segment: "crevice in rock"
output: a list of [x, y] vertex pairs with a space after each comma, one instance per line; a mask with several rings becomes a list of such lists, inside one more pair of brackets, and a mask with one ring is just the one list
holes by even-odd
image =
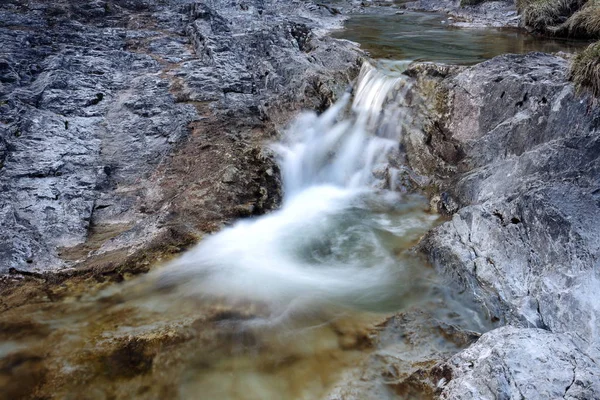
[[548, 331], [552, 331], [551, 330], [545, 322], [544, 319], [543, 314], [540, 307], [540, 302], [537, 298], [536, 300], [537, 306], [536, 310], [538, 315], [539, 315], [540, 324], [539, 324], [538, 328], [543, 329]]
[[568, 392], [571, 388], [575, 382], [576, 378], [576, 361], [573, 360], [572, 363], [573, 370], [572, 371], [573, 376], [571, 381], [567, 387], [566, 388], [564, 393], [563, 398], [566, 397], [566, 396]]
[[522, 100], [517, 102], [515, 105], [515, 106], [520, 108], [521, 107], [527, 102], [529, 93], [527, 91], [524, 95]]

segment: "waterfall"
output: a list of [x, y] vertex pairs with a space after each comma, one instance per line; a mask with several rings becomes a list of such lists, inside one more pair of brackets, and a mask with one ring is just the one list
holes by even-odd
[[163, 281], [177, 285], [188, 294], [267, 303], [274, 309], [284, 309], [301, 304], [332, 303], [369, 309], [385, 308], [406, 301], [412, 291], [419, 291], [422, 267], [406, 251], [435, 221], [436, 217], [425, 212], [422, 199], [393, 192], [396, 185], [389, 180], [397, 177], [397, 170], [391, 167], [401, 156], [399, 149], [400, 138], [405, 128], [403, 117], [409, 104], [410, 80], [401, 73], [408, 63], [398, 63], [375, 66], [365, 62], [357, 81], [354, 96], [348, 93], [321, 115], [311, 112], [301, 114], [285, 133], [281, 141], [273, 145], [281, 167], [284, 190], [284, 199], [281, 209], [259, 218], [243, 220], [207, 238], [161, 272]]
[[411, 86], [409, 78], [401, 74], [410, 62], [395, 62], [383, 70], [365, 62], [359, 76], [351, 109], [351, 115], [345, 118], [341, 118], [349, 103], [351, 96], [348, 92], [335, 104], [320, 116], [310, 111], [301, 115], [287, 132], [282, 142], [272, 146], [280, 156], [280, 161], [285, 192], [289, 199], [299, 192], [315, 185], [327, 184], [347, 188], [364, 188], [377, 182], [374, 173], [379, 168], [387, 169], [390, 156], [397, 156], [403, 125], [403, 118], [408, 114], [401, 112], [407, 108], [407, 95]]

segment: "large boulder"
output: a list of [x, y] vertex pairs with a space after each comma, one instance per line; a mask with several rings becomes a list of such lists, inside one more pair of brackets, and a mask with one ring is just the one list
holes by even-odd
[[419, 371], [404, 381], [406, 386], [417, 388], [425, 386], [433, 387], [432, 393], [442, 399], [559, 399], [590, 399], [597, 398], [600, 391], [600, 368], [591, 358], [580, 350], [567, 335], [556, 334], [537, 328], [517, 328], [508, 326], [494, 330], [483, 335], [475, 344], [453, 356], [446, 362], [435, 366], [432, 370], [427, 372]]
[[[451, 215], [451, 219], [429, 233], [420, 246], [439, 271], [462, 291], [469, 293], [487, 310], [490, 319], [496, 323], [546, 330], [551, 346], [571, 349], [591, 360], [586, 366], [596, 366], [600, 359], [600, 194], [600, 110], [589, 96], [576, 94], [573, 86], [567, 79], [567, 60], [538, 52], [525, 55], [504, 55], [465, 70], [429, 65], [416, 66], [410, 73], [418, 80], [421, 92], [428, 100], [428, 128], [424, 133], [412, 132], [405, 141], [411, 166], [420, 172], [434, 177], [432, 184], [442, 194], [437, 198], [439, 209]], [[515, 350], [530, 351], [531, 340], [521, 338], [537, 331], [526, 330], [509, 341]], [[492, 398], [501, 394], [504, 389], [500, 383], [484, 394], [479, 392], [478, 398]], [[505, 376], [516, 373], [520, 363], [506, 363]], [[559, 374], [560, 364], [548, 361], [548, 374]], [[476, 377], [472, 374], [462, 378], [458, 386], [471, 385]], [[543, 386], [545, 375], [542, 371], [531, 385]], [[478, 351], [493, 343], [491, 339], [478, 345]], [[592, 385], [589, 389], [595, 395], [589, 398], [600, 396], [598, 388]], [[501, 398], [513, 398], [516, 388], [512, 387], [512, 394]], [[504, 336], [507, 331], [489, 334]]]

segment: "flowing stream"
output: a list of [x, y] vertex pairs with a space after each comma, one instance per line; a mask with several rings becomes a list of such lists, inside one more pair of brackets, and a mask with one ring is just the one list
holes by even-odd
[[[301, 114], [285, 133], [281, 141], [271, 146], [278, 156], [284, 184], [284, 200], [280, 209], [262, 217], [241, 221], [204, 240], [196, 247], [148, 279], [177, 299], [192, 298], [237, 309], [252, 309], [253, 317], [233, 323], [235, 333], [241, 335], [236, 350], [221, 353], [218, 367], [207, 370], [188, 370], [189, 379], [180, 389], [186, 399], [198, 393], [211, 393], [207, 398], [246, 399], [318, 398], [324, 396], [347, 367], [362, 360], [372, 350], [375, 326], [384, 331], [393, 313], [414, 310], [430, 315], [439, 322], [482, 332], [489, 326], [484, 318], [446, 290], [431, 268], [411, 250], [421, 236], [439, 222], [439, 216], [430, 212], [425, 198], [409, 193], [401, 177], [411, 173], [404, 165], [399, 143], [406, 129], [418, 129], [417, 120], [411, 117], [412, 97], [410, 80], [402, 74], [409, 63], [400, 61], [378, 65], [364, 64], [353, 93], [347, 93], [321, 116], [311, 112]], [[252, 335], [251, 344], [244, 344], [243, 335]], [[273, 365], [264, 370], [265, 358]], [[267, 350], [256, 343], [268, 343]]]
[[[411, 88], [411, 80], [403, 74], [410, 61], [379, 61], [365, 63], [354, 86], [324, 113], [304, 112], [290, 125], [279, 142], [270, 144], [278, 159], [284, 184], [284, 200], [280, 209], [261, 217], [242, 220], [211, 236], [163, 268], [92, 295], [84, 294], [42, 306], [32, 304], [0, 317], [0, 326], [28, 334], [12, 336], [0, 345], [0, 358], [22, 367], [22, 382], [36, 383], [42, 375], [56, 398], [109, 399], [108, 392], [119, 398], [162, 398], [239, 400], [344, 398], [357, 384], [373, 386], [383, 398], [420, 398], [420, 394], [406, 394], [398, 383], [418, 365], [430, 365], [439, 355], [452, 354], [469, 344], [462, 332], [476, 335], [492, 327], [485, 314], [472, 305], [469, 298], [453, 292], [414, 249], [419, 239], [442, 219], [430, 211], [426, 198], [412, 193], [410, 183], [422, 179], [406, 167], [399, 142], [410, 129], [420, 129], [417, 98]], [[409, 45], [394, 44], [402, 54], [428, 59], [427, 46], [419, 46], [412, 54]], [[467, 53], [448, 50], [467, 64], [492, 55], [485, 52]], [[372, 376], [359, 375], [366, 364]], [[441, 52], [442, 61], [457, 61]], [[351, 19], [346, 36], [353, 36]], [[386, 367], [393, 359], [394, 371]], [[427, 31], [419, 40], [428, 40]], [[426, 28], [427, 21], [416, 24]]]
[[426, 198], [410, 193], [410, 182], [420, 179], [405, 166], [399, 140], [409, 129], [420, 129], [414, 110], [419, 103], [411, 91], [411, 80], [402, 74], [409, 62], [391, 61], [374, 64], [365, 63], [353, 88], [321, 116], [309, 111], [299, 116], [278, 142], [271, 145], [278, 158], [284, 184], [284, 200], [280, 209], [262, 217], [242, 220], [209, 237], [169, 265], [94, 294], [81, 293], [57, 302], [28, 304], [5, 313], [0, 320], [4, 332], [22, 332], [4, 339], [0, 348], [0, 362], [18, 365], [15, 388], [0, 373], [0, 383], [14, 399], [25, 385], [43, 383], [40, 396], [51, 392], [55, 398], [160, 398], [240, 400], [338, 398], [353, 386], [345, 381], [375, 384], [384, 397], [398, 398], [397, 391], [381, 366], [369, 367], [376, 375], [366, 381], [352, 376], [382, 357], [397, 357], [397, 373], [411, 373], [412, 365], [457, 352], [468, 343], [455, 339], [458, 329], [483, 333], [491, 324], [465, 299], [450, 291], [413, 248], [423, 234], [441, 221], [439, 216], [430, 212]]
[[[426, 212], [427, 205], [423, 198], [389, 190], [399, 188], [399, 157], [399, 141], [403, 126], [394, 122], [401, 119], [400, 112], [409, 84], [401, 72], [406, 63], [396, 63], [401, 65], [391, 76], [367, 64], [363, 68], [353, 97], [348, 93], [322, 115], [309, 112], [301, 115], [273, 148], [279, 157], [284, 185], [284, 200], [280, 210], [259, 218], [241, 221], [204, 241], [162, 272], [159, 279], [190, 293], [266, 303], [272, 309], [283, 313], [291, 307], [313, 308], [326, 303], [372, 310], [394, 310], [424, 278], [412, 257], [404, 253], [414, 242], [437, 222], [438, 216]], [[384, 129], [393, 120], [394, 129]]]

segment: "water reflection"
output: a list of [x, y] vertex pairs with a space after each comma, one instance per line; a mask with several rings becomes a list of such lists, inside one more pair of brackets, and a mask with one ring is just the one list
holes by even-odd
[[551, 53], [560, 51], [574, 52], [588, 45], [587, 41], [537, 37], [518, 29], [458, 28], [449, 26], [447, 16], [435, 13], [423, 13], [406, 11], [403, 15], [388, 13], [355, 14], [346, 22], [344, 29], [336, 33], [336, 37], [355, 41], [374, 58], [399, 59], [440, 62], [449, 64], [472, 65], [505, 53], [523, 53], [538, 51]]

